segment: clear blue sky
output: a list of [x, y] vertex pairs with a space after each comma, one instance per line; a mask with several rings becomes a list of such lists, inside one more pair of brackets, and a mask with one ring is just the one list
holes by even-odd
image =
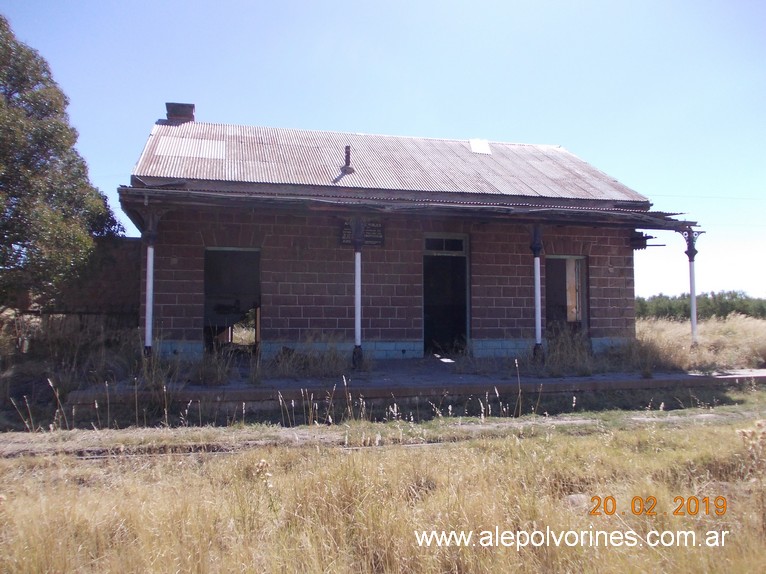
[[[127, 183], [154, 121], [164, 116], [166, 101], [195, 103], [199, 121], [415, 136], [559, 144], [649, 198], [657, 210], [685, 213], [707, 232], [698, 242], [697, 291], [743, 290], [752, 296], [766, 297], [766, 3], [760, 0], [438, 1], [209, 1], [0, 0], [0, 8], [19, 39], [39, 51], [70, 100], [69, 119], [79, 132], [78, 149], [88, 163], [92, 182], [105, 192], [131, 235], [137, 234], [118, 207], [116, 187]], [[667, 245], [636, 253], [636, 294], [688, 292], [688, 265], [681, 236], [664, 232], [656, 242]]]

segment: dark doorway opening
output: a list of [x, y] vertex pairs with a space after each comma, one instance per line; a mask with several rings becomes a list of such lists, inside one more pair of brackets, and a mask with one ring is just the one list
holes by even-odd
[[424, 343], [425, 353], [454, 353], [464, 349], [467, 342], [467, 258], [463, 255], [424, 255], [423, 267]]
[[546, 291], [545, 304], [546, 328], [549, 333], [557, 332], [564, 328], [568, 328], [572, 332], [587, 332], [587, 298], [586, 259], [582, 257], [548, 257], [545, 263], [545, 285]]
[[[206, 347], [210, 348], [219, 345], [237, 343], [249, 346], [257, 346], [260, 339], [260, 252], [255, 250], [217, 249], [207, 249], [205, 253], [204, 269], [205, 287], [204, 331]], [[239, 327], [235, 333], [235, 326]]]

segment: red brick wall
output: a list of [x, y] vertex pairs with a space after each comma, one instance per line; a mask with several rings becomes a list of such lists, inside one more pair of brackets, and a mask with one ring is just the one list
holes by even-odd
[[52, 313], [73, 314], [124, 315], [128, 320], [125, 324], [135, 324], [138, 319], [141, 258], [141, 242], [137, 238], [100, 238], [96, 240], [96, 246], [86, 269], [82, 275], [63, 287], [53, 303], [45, 310]]
[[[472, 339], [514, 339], [534, 337], [534, 277], [530, 230], [528, 226], [494, 222], [481, 225], [473, 225], [471, 233]], [[588, 268], [590, 333], [593, 338], [633, 336], [635, 319], [633, 273], [633, 252], [629, 241], [631, 230], [621, 230], [597, 228], [542, 226], [543, 249], [542, 282], [542, 300], [545, 305], [545, 255], [585, 256]], [[545, 312], [543, 311], [543, 330], [545, 327]]]
[[635, 335], [635, 308], [633, 251], [630, 245], [631, 230], [625, 230], [594, 228], [573, 228], [559, 229], [555, 228], [548, 231], [544, 239], [545, 253], [549, 255], [582, 255], [587, 257], [588, 265], [590, 330], [591, 337], [631, 337]]
[[533, 257], [529, 246], [531, 242], [530, 230], [525, 226], [500, 223], [489, 223], [475, 226], [471, 235], [472, 329], [471, 337], [477, 339], [503, 339], [534, 338], [534, 288]]
[[[316, 331], [331, 333], [343, 340], [353, 340], [354, 318], [354, 254], [352, 246], [338, 244], [343, 220], [332, 216], [294, 216], [276, 215], [271, 229], [261, 241], [262, 327], [262, 340], [299, 340]], [[421, 286], [419, 282], [421, 262], [405, 230], [391, 222], [385, 229], [386, 248], [372, 246], [364, 248], [362, 256], [363, 312], [362, 326], [365, 338], [377, 340], [421, 338], [420, 296]]]
[[[261, 340], [297, 342], [316, 332], [331, 334], [336, 340], [353, 341], [353, 247], [338, 244], [343, 218], [330, 215], [294, 215], [246, 210], [197, 211], [189, 209], [168, 213], [160, 220], [155, 253], [155, 325], [157, 337], [175, 340], [202, 341], [204, 294], [204, 251], [206, 247], [260, 248], [261, 252]], [[461, 233], [469, 236], [471, 291], [471, 336], [475, 339], [517, 339], [534, 337], [533, 258], [530, 250], [530, 226], [501, 222], [477, 223], [455, 219], [438, 219], [425, 216], [405, 218], [388, 216], [383, 219], [385, 247], [365, 246], [362, 253], [363, 337], [367, 341], [422, 340], [422, 270], [424, 233]], [[592, 337], [622, 337], [634, 333], [633, 254], [629, 244], [630, 230], [542, 227], [544, 254], [586, 256], [588, 261], [590, 322]], [[142, 282], [142, 319], [144, 299]]]

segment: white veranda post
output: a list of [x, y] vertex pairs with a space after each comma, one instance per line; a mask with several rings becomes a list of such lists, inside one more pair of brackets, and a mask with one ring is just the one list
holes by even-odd
[[146, 272], [145, 295], [145, 311], [144, 352], [147, 356], [151, 355], [153, 346], [153, 324], [154, 294], [154, 267], [155, 243], [157, 235], [157, 229], [158, 223], [161, 213], [151, 210], [149, 210], [145, 217], [146, 225], [142, 235], [146, 243]]
[[352, 242], [354, 249], [354, 260], [355, 264], [354, 277], [354, 346], [352, 357], [352, 363], [355, 368], [360, 367], [363, 361], [361, 320], [362, 308], [362, 279], [361, 268], [362, 260], [361, 258], [362, 246], [364, 242], [364, 222], [360, 217], [356, 217], [351, 220]]
[[534, 257], [534, 293], [535, 315], [535, 343], [533, 351], [533, 356], [538, 359], [542, 357], [542, 312], [541, 289], [541, 265], [540, 258], [543, 246], [539, 224], [534, 224], [532, 242], [530, 246]]
[[360, 348], [362, 343], [361, 334], [361, 251], [355, 251], [355, 346]]
[[696, 241], [703, 231], [694, 230], [690, 225], [678, 230], [685, 239], [687, 246], [685, 253], [689, 261], [690, 291], [690, 313], [691, 327], [692, 345], [698, 344], [697, 321], [697, 310], [695, 276], [695, 258], [698, 252], [696, 249]]
[[148, 243], [146, 251], [146, 276], [145, 299], [145, 322], [144, 345], [144, 351], [146, 355], [151, 355], [153, 336], [153, 302], [154, 298], [153, 294], [154, 280], [154, 248], [153, 241]]

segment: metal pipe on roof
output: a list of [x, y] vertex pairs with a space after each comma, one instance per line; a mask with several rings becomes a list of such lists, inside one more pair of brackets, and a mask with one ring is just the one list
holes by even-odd
[[354, 168], [351, 165], [351, 146], [346, 144], [345, 149], [345, 162], [343, 167], [342, 165], [341, 172], [344, 174], [351, 174], [355, 172]]

